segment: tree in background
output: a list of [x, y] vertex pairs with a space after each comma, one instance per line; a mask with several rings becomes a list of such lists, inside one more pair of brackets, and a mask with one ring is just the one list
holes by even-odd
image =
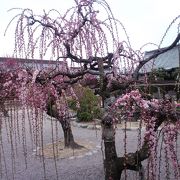
[[[72, 85], [78, 82], [88, 86], [94, 89], [96, 94], [101, 96], [103, 103], [113, 96], [117, 99], [106, 107], [106, 112], [102, 118], [102, 137], [104, 142], [105, 154], [104, 164], [105, 170], [105, 179], [109, 180], [111, 179], [115, 180], [120, 179], [124, 170], [127, 178], [126, 170], [142, 171], [142, 161], [148, 158], [150, 159], [148, 177], [152, 179], [156, 179], [156, 166], [157, 160], [156, 156], [158, 136], [157, 130], [163, 124], [164, 150], [169, 156], [173, 163], [175, 177], [179, 178], [179, 166], [175, 147], [177, 140], [178, 131], [180, 127], [179, 116], [168, 99], [159, 100], [155, 100], [145, 92], [138, 91], [137, 83], [146, 82], [146, 80], [138, 81], [138, 73], [145, 63], [176, 46], [180, 38], [180, 33], [170, 46], [159, 51], [146, 59], [142, 59], [142, 54], [137, 51], [133, 51], [127, 36], [127, 42], [120, 40], [118, 32], [120, 27], [124, 29], [121, 23], [115, 19], [108, 4], [103, 0], [98, 1], [84, 0], [75, 0], [75, 6], [69, 9], [62, 15], [58, 12], [54, 10], [45, 13], [41, 16], [34, 14], [32, 10], [27, 9], [23, 10], [21, 14], [16, 16], [17, 20], [17, 24], [15, 32], [15, 55], [19, 57], [34, 58], [37, 52], [42, 60], [47, 54], [58, 61], [62, 60], [64, 64], [61, 70], [54, 69], [50, 71], [42, 70], [36, 70], [32, 71], [20, 68], [17, 72], [17, 79], [19, 86], [17, 86], [19, 98], [24, 106], [33, 106], [37, 113], [41, 110], [56, 118], [61, 124], [64, 132], [65, 142], [65, 146], [78, 147], [74, 140], [68, 116], [67, 99], [66, 91], [69, 91], [73, 97], [77, 98]], [[137, 151], [131, 153], [127, 152], [126, 142], [127, 138], [125, 128], [124, 145], [124, 155], [119, 158], [116, 152], [115, 139], [117, 117], [114, 116], [118, 108], [123, 108], [123, 114], [125, 114], [125, 126], [127, 121], [131, 121], [132, 114], [134, 111], [135, 104], [141, 110], [140, 115], [140, 119], [146, 126], [146, 130], [143, 144], [140, 139]], [[98, 7], [107, 14], [104, 21], [99, 14]], [[89, 76], [86, 75], [91, 75], [92, 82], [89, 82]], [[69, 66], [74, 66], [79, 67], [74, 69]], [[53, 17], [57, 14], [57, 18]]]

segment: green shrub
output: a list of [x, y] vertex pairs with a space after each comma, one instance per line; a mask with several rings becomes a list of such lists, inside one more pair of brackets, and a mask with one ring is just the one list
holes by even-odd
[[89, 112], [78, 111], [77, 113], [77, 117], [79, 121], [85, 121], [83, 122], [87, 121], [91, 121], [93, 119], [92, 114], [88, 113]]
[[77, 100], [75, 99], [69, 99], [67, 100], [68, 104], [68, 107], [73, 110], [76, 111], [77, 111]]
[[180, 111], [180, 106], [176, 107], [176, 110], [179, 111]]
[[94, 118], [101, 118], [103, 114], [101, 108], [99, 106], [95, 106], [93, 109], [93, 114]]
[[83, 89], [80, 92], [82, 93], [80, 97], [79, 95], [79, 101], [80, 107], [78, 110], [76, 106], [77, 101], [74, 99], [72, 99], [68, 100], [68, 104], [71, 109], [77, 111], [77, 117], [79, 121], [90, 121], [94, 119], [95, 118], [100, 118], [102, 114], [102, 112], [100, 106], [100, 99], [96, 96], [94, 95], [93, 91], [89, 88], [80, 87]]

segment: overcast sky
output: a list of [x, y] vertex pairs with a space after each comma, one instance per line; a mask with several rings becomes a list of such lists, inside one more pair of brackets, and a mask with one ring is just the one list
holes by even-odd
[[[134, 49], [138, 49], [144, 44], [148, 42], [159, 44], [164, 33], [170, 23], [176, 16], [180, 15], [180, 0], [119, 0], [107, 0], [116, 18], [122, 22], [125, 27], [130, 38], [131, 43]], [[38, 13], [41, 13], [43, 9], [48, 10], [53, 8], [59, 10], [59, 11], [67, 9], [73, 5], [73, 0], [1, 0], [0, 13], [0, 20], [1, 24], [0, 31], [0, 56], [11, 56], [13, 51], [14, 43], [13, 34], [14, 30], [12, 26], [8, 31], [4, 38], [4, 32], [6, 27], [8, 23], [12, 18], [15, 12], [7, 12], [8, 9], [15, 8], [29, 8], [34, 10]], [[163, 46], [168, 46], [175, 38], [177, 34], [177, 22], [172, 27], [167, 36], [164, 42]], [[150, 46], [144, 50], [150, 50]]]

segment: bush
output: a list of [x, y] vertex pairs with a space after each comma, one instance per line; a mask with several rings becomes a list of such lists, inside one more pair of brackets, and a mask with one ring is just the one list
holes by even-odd
[[73, 110], [76, 111], [77, 111], [77, 100], [75, 99], [69, 99], [67, 100], [68, 104], [68, 107]]
[[93, 109], [93, 114], [94, 118], [101, 118], [103, 114], [101, 108], [99, 106], [95, 106]]
[[73, 99], [68, 100], [68, 104], [71, 109], [77, 111], [77, 117], [79, 121], [90, 121], [94, 119], [95, 118], [100, 118], [102, 114], [102, 112], [100, 106], [100, 99], [96, 96], [94, 95], [93, 91], [89, 88], [80, 87], [83, 89], [79, 92], [83, 93], [79, 96], [79, 101], [80, 107], [78, 110], [76, 107], [77, 101]]
[[77, 116], [79, 121], [85, 121], [83, 122], [87, 121], [91, 121], [93, 119], [92, 114], [91, 114], [87, 112], [78, 111], [77, 114]]
[[176, 108], [177, 111], [180, 111], [180, 103], [177, 103]]

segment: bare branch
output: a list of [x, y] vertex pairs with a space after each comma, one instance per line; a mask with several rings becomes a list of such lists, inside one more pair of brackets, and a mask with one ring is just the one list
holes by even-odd
[[164, 53], [170, 50], [176, 46], [180, 39], [180, 34], [178, 34], [178, 35], [174, 41], [171, 45], [165, 48], [159, 50], [154, 54], [147, 58], [142, 61], [140, 61], [140, 62], [133, 74], [133, 78], [136, 80], [138, 79], [138, 75], [139, 71], [143, 66], [144, 65], [152, 59], [153, 59], [159, 56], [159, 55]]

